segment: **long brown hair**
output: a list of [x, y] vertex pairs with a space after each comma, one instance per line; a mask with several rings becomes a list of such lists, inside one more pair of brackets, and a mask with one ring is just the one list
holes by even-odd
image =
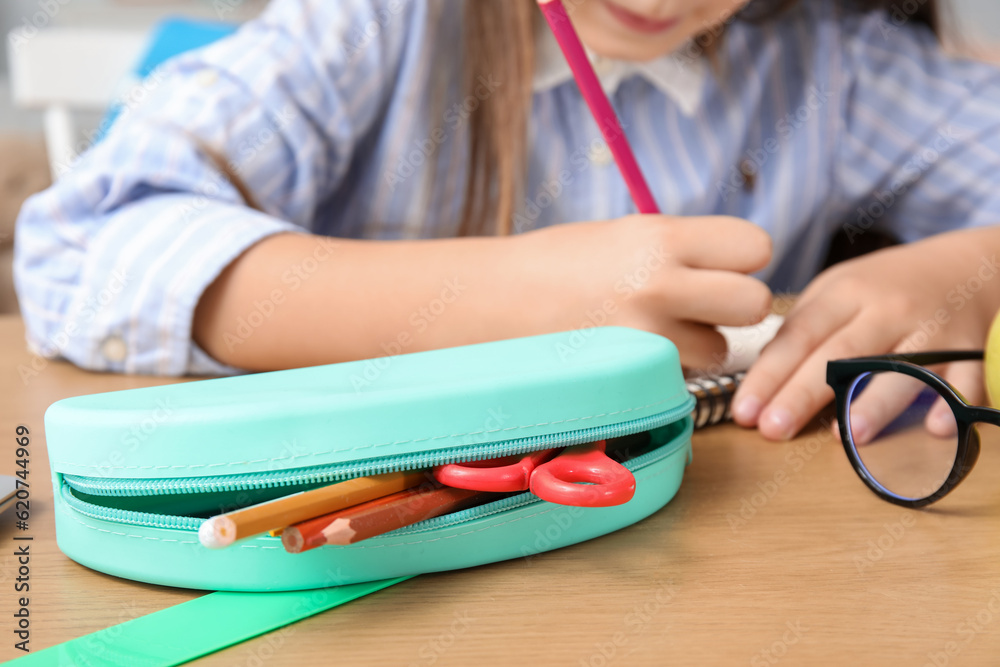
[[[472, 95], [482, 75], [492, 76], [502, 84], [471, 115], [469, 121], [468, 171], [461, 229], [463, 235], [489, 233], [508, 234], [526, 158], [528, 112], [531, 104], [534, 61], [534, 29], [537, 16], [536, 0], [467, 0], [465, 19], [465, 66], [464, 70], [465, 94]], [[511, 48], [511, 44], [523, 45], [523, 48]]]
[[[471, 114], [469, 127], [468, 168], [461, 227], [462, 235], [509, 234], [516, 203], [522, 193], [527, 151], [527, 129], [532, 93], [532, 75], [534, 67], [534, 29], [539, 17], [536, 0], [466, 0], [464, 34], [466, 59], [464, 70], [465, 94], [472, 94], [482, 75], [493, 75], [503, 84]], [[902, 12], [905, 20], [926, 25], [938, 31], [936, 0], [839, 0], [843, 6], [852, 11], [886, 10], [890, 12]], [[742, 10], [738, 19], [763, 23], [796, 4], [801, 0], [755, 0]], [[510, 44], [521, 44], [523, 48], [512, 49]]]

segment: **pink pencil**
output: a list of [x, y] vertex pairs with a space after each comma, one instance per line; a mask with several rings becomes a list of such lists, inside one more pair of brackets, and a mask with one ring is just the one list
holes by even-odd
[[641, 214], [659, 214], [658, 207], [640, 170], [620, 122], [605, 93], [595, 73], [561, 0], [538, 0], [541, 9], [572, 71], [583, 96], [613, 155], [617, 165], [625, 180], [632, 198]]

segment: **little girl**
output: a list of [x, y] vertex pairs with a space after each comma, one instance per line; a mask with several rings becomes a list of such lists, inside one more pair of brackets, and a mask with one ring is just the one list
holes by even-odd
[[[774, 439], [792, 437], [832, 396], [823, 381], [826, 360], [903, 349], [981, 347], [989, 319], [1000, 305], [1000, 290], [987, 282], [996, 274], [1000, 213], [1000, 72], [988, 65], [944, 56], [934, 36], [932, 0], [798, 0], [566, 0], [664, 215], [640, 216], [533, 0], [274, 0], [265, 14], [228, 39], [171, 61], [142, 105], [133, 109], [55, 185], [26, 203], [17, 230], [16, 278], [30, 345], [40, 354], [99, 370], [179, 375], [274, 369], [327, 363], [600, 325], [628, 325], [665, 335], [678, 344], [685, 367], [709, 367], [721, 359], [726, 347], [714, 325], [750, 325], [767, 314], [772, 291], [803, 291], [782, 330], [752, 370], [735, 402], [736, 419]], [[835, 231], [853, 242], [876, 229], [910, 242], [816, 274]], [[979, 378], [949, 377], [974, 398]]]

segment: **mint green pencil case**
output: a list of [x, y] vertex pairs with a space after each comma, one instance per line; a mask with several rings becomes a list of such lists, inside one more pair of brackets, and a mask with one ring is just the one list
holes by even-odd
[[[533, 555], [601, 536], [633, 524], [662, 508], [676, 494], [691, 453], [693, 397], [687, 392], [675, 346], [665, 338], [632, 329], [606, 327], [361, 361], [75, 397], [54, 403], [44, 415], [52, 471], [58, 547], [73, 560], [101, 572], [150, 583], [208, 590], [273, 591], [325, 587], [471, 566]], [[652, 442], [641, 455], [624, 463], [637, 480], [634, 497], [622, 506], [590, 508], [554, 505], [527, 492], [422, 522], [348, 546], [325, 546], [299, 554], [286, 553], [278, 537], [257, 536], [214, 551], [200, 545], [197, 532], [203, 518], [303, 490], [359, 476], [479, 460], [618, 437], [650, 431]]]

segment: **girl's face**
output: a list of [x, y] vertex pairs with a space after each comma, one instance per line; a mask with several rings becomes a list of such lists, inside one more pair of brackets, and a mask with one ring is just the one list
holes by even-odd
[[596, 53], [611, 58], [636, 61], [647, 61], [672, 52], [692, 38], [723, 23], [748, 2], [748, 0], [566, 0], [566, 6], [583, 42]]

